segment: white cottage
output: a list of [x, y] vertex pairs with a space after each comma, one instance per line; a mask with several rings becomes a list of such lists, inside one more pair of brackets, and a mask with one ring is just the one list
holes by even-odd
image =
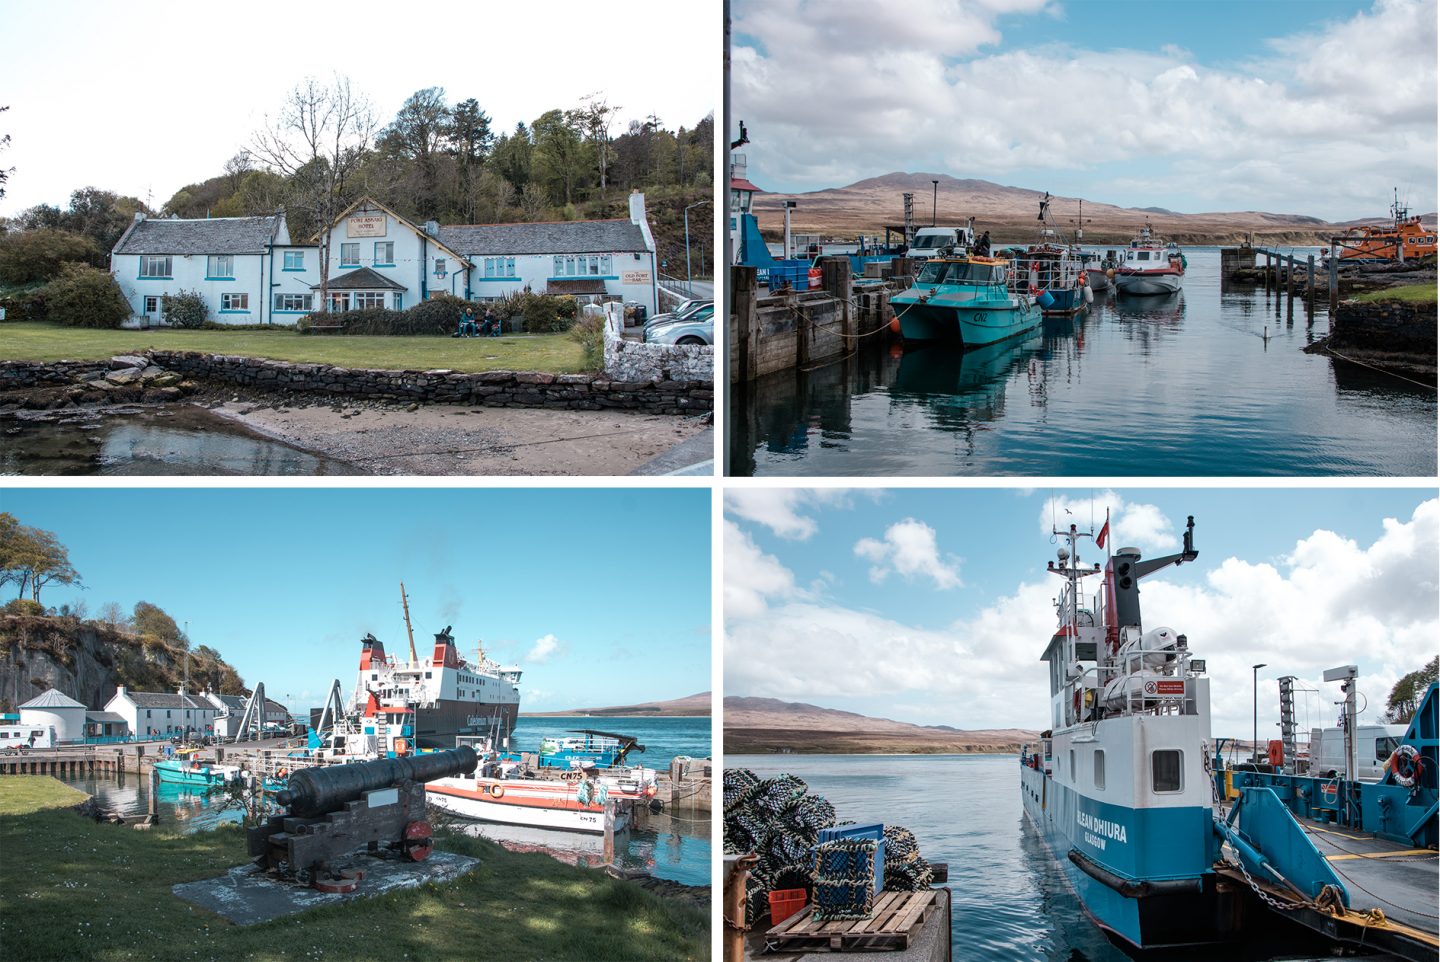
[[117, 714], [124, 720], [138, 741], [188, 735], [201, 736], [214, 734], [215, 720], [222, 710], [199, 696], [184, 694], [134, 692], [121, 685], [104, 708], [105, 712]]
[[319, 278], [317, 248], [291, 244], [284, 212], [266, 216], [198, 219], [150, 218], [140, 212], [112, 250], [110, 268], [132, 308], [134, 324], [154, 325], [161, 323], [162, 297], [182, 291], [197, 291], [206, 302], [211, 320], [224, 324], [291, 324], [315, 307], [311, 286]]
[[[206, 691], [201, 697], [220, 710], [214, 721], [214, 734], [219, 737], [232, 738], [237, 734], [247, 704], [250, 699], [246, 696], [224, 695]], [[287, 709], [276, 701], [266, 698], [262, 725], [289, 727], [293, 722]]]
[[332, 311], [381, 307], [400, 310], [440, 293], [482, 302], [527, 289], [540, 293], [569, 294], [584, 302], [615, 300], [643, 304], [650, 313], [656, 312], [656, 248], [646, 217], [643, 193], [631, 194], [629, 219], [589, 221], [443, 226], [432, 221], [419, 226], [369, 197], [358, 202], [339, 217], [331, 230], [328, 296]]
[[49, 729], [51, 733], [51, 744], [67, 743], [83, 741], [85, 736], [86, 706], [53, 688], [19, 706], [20, 722], [22, 726], [31, 729]]

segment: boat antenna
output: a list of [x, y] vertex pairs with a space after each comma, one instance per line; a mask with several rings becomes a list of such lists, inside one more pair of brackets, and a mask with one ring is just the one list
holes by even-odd
[[412, 667], [419, 662], [416, 652], [411, 622], [408, 609], [408, 602], [403, 582], [400, 583], [402, 602], [402, 607], [409, 644], [410, 652], [410, 658]]

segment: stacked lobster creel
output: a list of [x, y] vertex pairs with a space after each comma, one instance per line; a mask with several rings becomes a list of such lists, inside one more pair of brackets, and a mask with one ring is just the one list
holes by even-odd
[[[809, 794], [805, 782], [789, 773], [763, 779], [748, 769], [725, 769], [723, 776], [724, 851], [729, 854], [754, 853], [759, 861], [751, 870], [747, 893], [747, 924], [753, 924], [768, 915], [770, 891], [797, 888], [814, 889], [814, 847], [822, 829], [853, 823], [837, 821], [834, 806], [822, 796]], [[885, 890], [894, 891], [926, 889], [932, 880], [928, 862], [920, 856], [914, 835], [900, 826], [886, 826]]]

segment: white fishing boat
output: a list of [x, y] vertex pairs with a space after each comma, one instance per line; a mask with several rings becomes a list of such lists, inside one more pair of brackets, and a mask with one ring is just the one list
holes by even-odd
[[1181, 288], [1187, 264], [1186, 259], [1174, 242], [1165, 242], [1153, 236], [1151, 225], [1147, 223], [1124, 251], [1124, 257], [1115, 272], [1114, 282], [1119, 293], [1130, 295], [1161, 295], [1173, 293]]
[[654, 770], [639, 768], [601, 775], [587, 774], [562, 779], [501, 777], [486, 776], [483, 772], [494, 770], [492, 766], [484, 766], [472, 775], [443, 778], [426, 783], [427, 800], [438, 807], [466, 818], [492, 822], [591, 833], [604, 833], [606, 805], [613, 802], [615, 831], [627, 827], [635, 805], [650, 802], [656, 794], [656, 779]]

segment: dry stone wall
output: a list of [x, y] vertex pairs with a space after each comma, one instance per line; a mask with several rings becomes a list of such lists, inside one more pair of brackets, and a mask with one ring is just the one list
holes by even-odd
[[675, 345], [644, 343], [624, 340], [607, 325], [605, 329], [604, 360], [606, 376], [625, 382], [648, 381], [688, 381], [713, 382], [714, 370], [714, 347], [709, 345]]

